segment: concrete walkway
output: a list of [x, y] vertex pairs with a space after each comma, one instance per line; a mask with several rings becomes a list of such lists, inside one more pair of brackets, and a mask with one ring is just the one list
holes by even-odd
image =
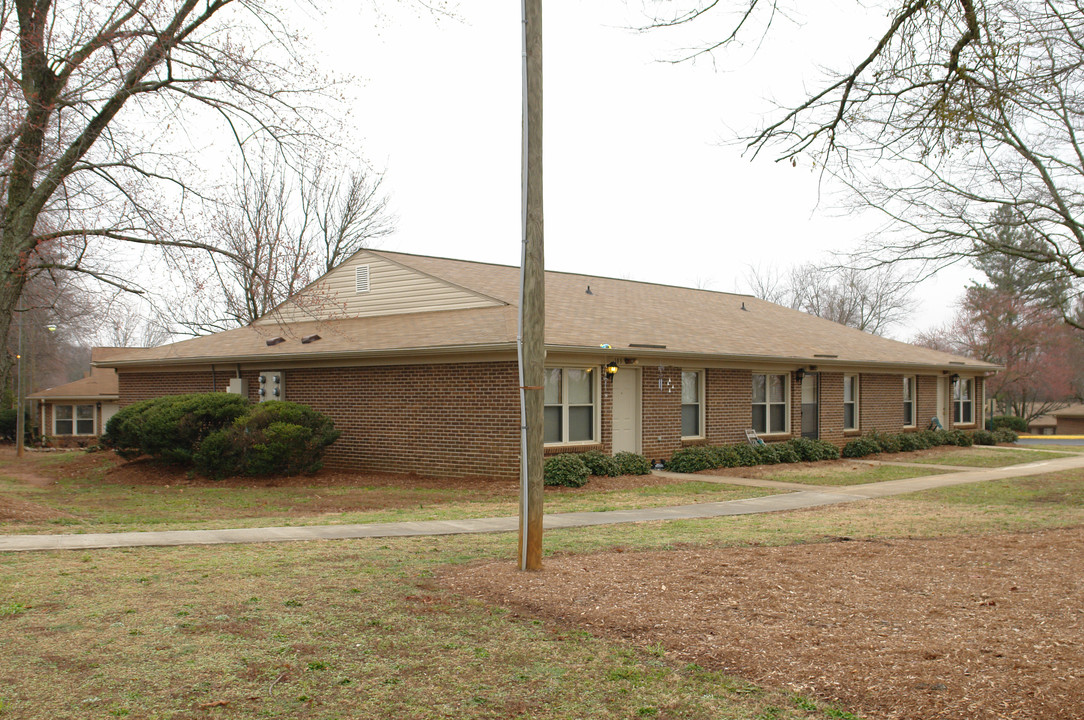
[[[544, 516], [544, 526], [546, 530], [625, 523], [707, 518], [783, 511], [832, 505], [977, 482], [1031, 476], [1064, 470], [1084, 468], [1084, 454], [999, 468], [967, 470], [913, 478], [849, 486], [820, 487], [762, 480], [682, 474], [658, 471], [658, 475], [680, 479], [760, 486], [796, 490], [789, 493], [731, 501], [664, 507], [597, 512], [558, 513]], [[62, 550], [155, 546], [200, 545], [443, 535], [516, 531], [519, 527], [516, 516], [452, 521], [435, 521], [211, 530], [0, 536], [0, 552]], [[930, 469], [947, 469], [933, 465]]]

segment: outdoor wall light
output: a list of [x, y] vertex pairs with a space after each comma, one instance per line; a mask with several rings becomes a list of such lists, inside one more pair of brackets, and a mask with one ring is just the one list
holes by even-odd
[[618, 372], [618, 366], [616, 362], [612, 361], [605, 366], [605, 371], [608, 377], [612, 379], [614, 375]]
[[949, 378], [951, 383], [955, 383], [959, 380], [960, 376], [959, 374], [953, 373]]
[[797, 382], [801, 383], [806, 373], [805, 368], [799, 368], [795, 374], [795, 378]]

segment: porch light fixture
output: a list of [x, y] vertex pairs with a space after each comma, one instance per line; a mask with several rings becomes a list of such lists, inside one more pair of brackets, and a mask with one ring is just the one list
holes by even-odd
[[950, 382], [953, 383], [957, 382], [960, 378], [960, 374], [953, 373], [949, 378]]
[[612, 380], [613, 376], [618, 372], [619, 367], [616, 362], [610, 361], [605, 367], [605, 371], [608, 377]]
[[805, 368], [799, 368], [795, 374], [795, 378], [797, 382], [801, 383], [806, 373]]

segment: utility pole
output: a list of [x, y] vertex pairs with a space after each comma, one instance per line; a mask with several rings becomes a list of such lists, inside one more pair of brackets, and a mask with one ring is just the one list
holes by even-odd
[[521, 570], [540, 570], [542, 563], [543, 484], [545, 319], [542, 165], [542, 0], [522, 0], [523, 32], [523, 102], [522, 215], [523, 227], [520, 301], [519, 378], [521, 389], [521, 488], [519, 554]]

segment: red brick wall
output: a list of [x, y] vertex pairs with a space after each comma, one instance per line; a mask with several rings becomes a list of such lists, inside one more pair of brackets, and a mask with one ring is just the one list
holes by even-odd
[[863, 434], [875, 431], [893, 433], [901, 432], [903, 428], [903, 375], [870, 374], [866, 373], [859, 376], [859, 427]]
[[[289, 369], [282, 372], [286, 399], [308, 405], [332, 418], [342, 435], [328, 450], [327, 465], [369, 471], [412, 472], [430, 475], [519, 477], [519, 417], [518, 374], [515, 362], [350, 368]], [[163, 395], [210, 391], [211, 372], [167, 373], [123, 373], [119, 374], [121, 405]], [[251, 400], [258, 400], [258, 371], [244, 372]], [[216, 373], [216, 389], [224, 392], [233, 373]], [[609, 405], [604, 388], [603, 411]]]
[[843, 430], [843, 373], [837, 372], [820, 372], [820, 392], [819, 407], [820, 417], [819, 438], [837, 445], [842, 446], [846, 441]]
[[[681, 368], [672, 366], [644, 365], [642, 373], [642, 450], [644, 455], [650, 459], [668, 459], [670, 454], [681, 447]], [[709, 382], [705, 389], [711, 388]]]
[[708, 369], [706, 373], [706, 416], [707, 442], [712, 445], [732, 444], [745, 441], [745, 430], [751, 427], [752, 372], [748, 370]]

